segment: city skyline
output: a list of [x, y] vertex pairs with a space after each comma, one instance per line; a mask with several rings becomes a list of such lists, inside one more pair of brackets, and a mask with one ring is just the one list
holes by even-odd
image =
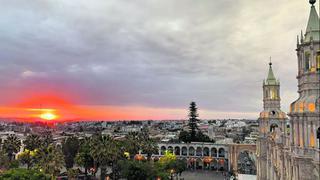
[[[16, 116], [18, 111], [24, 115], [24, 108], [46, 109], [44, 108], [62, 109], [66, 111], [60, 116], [113, 119], [184, 119], [190, 102], [197, 102], [201, 118], [256, 118], [261, 108], [261, 92], [262, 82], [267, 76], [269, 57], [271, 55], [275, 76], [281, 80], [282, 109], [288, 113], [290, 103], [297, 98], [296, 76], [297, 68], [295, 48], [297, 34], [308, 17], [308, 7], [305, 1], [279, 1], [258, 2], [249, 0], [240, 2], [226, 1], [201, 1], [201, 3], [192, 1], [154, 1], [150, 2], [96, 1], [90, 4], [82, 0], [78, 3], [62, 1], [36, 1], [23, 3], [12, 1], [0, 7], [1, 21], [0, 48], [5, 50], [0, 56], [1, 62], [0, 69], [2, 73], [0, 80], [2, 90], [0, 110], [1, 115]], [[291, 16], [291, 11], [302, 11], [300, 16]], [[319, 2], [315, 5], [319, 8]]]

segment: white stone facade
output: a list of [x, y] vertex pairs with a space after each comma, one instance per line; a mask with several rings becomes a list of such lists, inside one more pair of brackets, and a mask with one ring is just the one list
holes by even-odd
[[[264, 110], [260, 115], [259, 121], [260, 125], [260, 136], [257, 144], [258, 172], [257, 176], [258, 180], [313, 180], [320, 179], [319, 173], [320, 169], [319, 157], [320, 151], [320, 26], [319, 17], [314, 6], [315, 0], [310, 0], [311, 5], [312, 4], [306, 33], [299, 38], [297, 42], [298, 72], [297, 78], [298, 80], [298, 88], [299, 98], [290, 105], [289, 120], [286, 119], [285, 115], [281, 116], [272, 113], [272, 109], [280, 109], [277, 102], [265, 101], [266, 96], [264, 92]], [[264, 85], [264, 91], [270, 87], [266, 82]], [[270, 127], [273, 123], [277, 124], [276, 128]], [[272, 87], [278, 87], [273, 84]]]
[[[159, 143], [158, 146], [159, 151], [157, 155], [153, 155], [153, 157], [160, 157], [164, 155], [167, 150], [171, 152], [177, 156], [177, 158], [181, 159], [186, 160], [188, 166], [193, 166], [195, 169], [197, 165], [202, 168], [208, 167], [208, 169], [214, 168], [218, 170], [226, 170], [230, 168], [228, 161], [228, 157], [229, 147], [228, 145], [209, 143], [203, 142], [193, 142], [189, 143]], [[204, 159], [209, 157], [212, 158], [212, 162], [205, 164]]]

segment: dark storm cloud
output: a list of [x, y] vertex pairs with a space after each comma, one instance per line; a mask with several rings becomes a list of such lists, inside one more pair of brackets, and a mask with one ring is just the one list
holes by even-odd
[[97, 1], [35, 0], [31, 1], [7, 0], [0, 0], [0, 73], [0, 82], [2, 103], [10, 102], [10, 97], [22, 95], [24, 90], [38, 88], [73, 91], [77, 91], [81, 98], [78, 103], [85, 104], [118, 105], [137, 105], [170, 108], [184, 108], [192, 100], [197, 101], [201, 107], [208, 110], [253, 112], [262, 109], [261, 90], [262, 81], [266, 76], [269, 56], [273, 56], [275, 74], [281, 81], [283, 105], [285, 111], [296, 96], [296, 75], [295, 37], [305, 26], [310, 6], [304, 1], [258, 1], [253, 0], [235, 1], [228, 0], [208, 1], [181, 0], [173, 1], [169, 0], [131, 1], [119, 0]]

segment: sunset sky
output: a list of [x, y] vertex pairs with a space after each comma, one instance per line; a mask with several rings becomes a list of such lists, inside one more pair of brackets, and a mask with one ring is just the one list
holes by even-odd
[[115, 120], [132, 119], [184, 119], [187, 115], [187, 109], [191, 101], [195, 101], [199, 106], [201, 118], [257, 118], [262, 108], [262, 81], [267, 76], [269, 57], [272, 56], [273, 68], [276, 76], [281, 82], [282, 109], [287, 113], [289, 104], [297, 98], [297, 60], [295, 51], [296, 43], [296, 36], [305, 30], [310, 8], [308, 1], [298, 0], [270, 0], [266, 1], [248, 0], [203, 0], [199, 1], [191, 0], [63, 0], [0, 0], [0, 117], [32, 117], [37, 115], [46, 109], [56, 110], [60, 118], [73, 118]]

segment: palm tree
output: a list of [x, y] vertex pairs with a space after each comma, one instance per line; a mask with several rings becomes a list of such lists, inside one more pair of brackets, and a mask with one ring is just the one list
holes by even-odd
[[0, 149], [0, 169], [3, 168], [7, 168], [9, 165], [9, 159], [5, 152]]
[[49, 132], [45, 132], [41, 139], [42, 139], [41, 142], [41, 146], [43, 147], [47, 147], [53, 143], [53, 137], [51, 133], [52, 132], [47, 131]]
[[39, 170], [51, 175], [53, 177], [59, 174], [61, 169], [64, 167], [64, 157], [62, 151], [60, 147], [52, 146], [54, 145], [49, 145], [49, 146], [45, 148], [41, 148], [37, 154], [38, 162], [37, 161], [37, 166]]
[[80, 145], [78, 154], [76, 156], [75, 160], [78, 166], [84, 167], [85, 171], [85, 175], [87, 176], [88, 170], [94, 166], [94, 161], [90, 153], [90, 138], [86, 137], [85, 139], [81, 139], [80, 141]]
[[65, 158], [66, 168], [69, 169], [73, 167], [75, 158], [79, 150], [79, 146], [80, 146], [78, 137], [73, 136], [66, 138], [62, 143], [62, 150]]
[[130, 158], [133, 158], [139, 151], [140, 149], [141, 151], [141, 140], [140, 142], [141, 137], [138, 132], [129, 132], [126, 136], [124, 144], [124, 147], [127, 152], [129, 152], [130, 156]]
[[151, 160], [151, 159], [152, 154], [154, 154], [158, 152], [158, 146], [157, 146], [155, 141], [154, 140], [149, 138], [149, 140], [148, 138], [145, 142], [144, 140], [142, 146], [142, 151], [147, 154], [147, 159], [150, 160]]
[[109, 136], [101, 135], [94, 135], [91, 140], [90, 145], [90, 149], [91, 149], [90, 153], [94, 160], [95, 164], [100, 166], [101, 171], [101, 175], [100, 179], [105, 179], [107, 166], [112, 163], [112, 167], [113, 167], [118, 158], [121, 156], [119, 152], [120, 149], [114, 139], [108, 135]]
[[148, 129], [144, 127], [139, 134], [139, 137], [140, 147], [143, 152], [147, 154], [147, 159], [150, 160], [152, 155], [153, 154], [158, 152], [158, 147], [156, 143], [153, 139], [150, 138], [150, 134]]
[[20, 149], [21, 146], [21, 142], [16, 135], [12, 134], [14, 135], [9, 135], [5, 141], [4, 139], [3, 146], [4, 147], [2, 147], [5, 153], [8, 155], [9, 161], [12, 161], [14, 156], [14, 154], [18, 153]]
[[41, 140], [39, 135], [33, 134], [31, 134], [27, 136], [25, 142], [24, 140], [25, 149], [31, 150], [32, 151], [36, 149], [40, 148], [41, 144], [40, 142]]
[[127, 134], [125, 139], [123, 142], [123, 146], [125, 151], [129, 152], [131, 158], [141, 151], [144, 153], [146, 153], [148, 157], [146, 157], [150, 160], [152, 154], [157, 152], [158, 150], [156, 143], [153, 139], [150, 138], [149, 131], [146, 127], [142, 128], [141, 132], [131, 132]]

